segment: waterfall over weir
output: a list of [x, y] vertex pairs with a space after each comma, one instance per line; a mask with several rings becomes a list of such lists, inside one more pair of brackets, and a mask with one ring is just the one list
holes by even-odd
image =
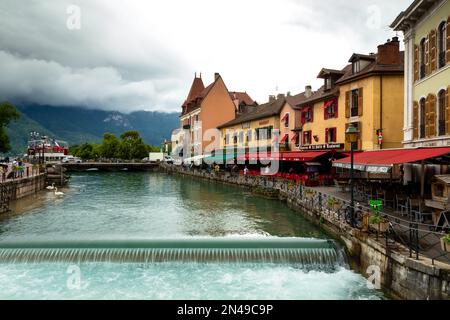
[[129, 262], [146, 263], [180, 262], [191, 263], [271, 263], [292, 264], [307, 268], [320, 269], [327, 269], [344, 265], [344, 256], [337, 248], [334, 241], [301, 239], [285, 239], [278, 238], [274, 239], [239, 240], [231, 239], [158, 240], [78, 241], [40, 241], [18, 242], [0, 242], [0, 263], [25, 263], [58, 262], [80, 263], [85, 262], [108, 262], [125, 263]]

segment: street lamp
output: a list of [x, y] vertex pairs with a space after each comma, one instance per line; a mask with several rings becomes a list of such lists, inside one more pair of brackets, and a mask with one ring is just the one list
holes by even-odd
[[354, 146], [356, 142], [357, 144], [359, 137], [359, 133], [358, 128], [353, 125], [355, 124], [350, 124], [350, 125], [346, 131], [346, 139], [347, 143], [350, 143], [351, 158], [350, 177], [350, 186], [351, 198], [350, 219], [352, 227], [356, 226], [355, 225], [355, 212], [354, 189]]

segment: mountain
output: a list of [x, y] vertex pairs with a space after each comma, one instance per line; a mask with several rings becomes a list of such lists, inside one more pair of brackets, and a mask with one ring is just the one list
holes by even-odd
[[15, 123], [11, 123], [8, 130], [12, 144], [14, 153], [25, 149], [27, 140], [31, 131], [35, 131], [57, 139], [67, 141], [69, 145], [80, 144], [86, 142], [100, 142], [105, 132], [113, 133], [119, 136], [125, 131], [134, 130], [139, 131], [146, 144], [159, 146], [165, 139], [170, 140], [172, 131], [179, 126], [179, 113], [174, 113], [152, 112], [142, 111], [134, 112], [129, 114], [99, 110], [92, 110], [79, 107], [62, 107], [35, 105], [20, 105], [16, 107], [22, 115], [21, 119]]

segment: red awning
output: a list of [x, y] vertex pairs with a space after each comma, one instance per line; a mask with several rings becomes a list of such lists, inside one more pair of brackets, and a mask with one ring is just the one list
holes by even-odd
[[[410, 163], [415, 163], [427, 160], [441, 157], [450, 153], [450, 147], [446, 147], [444, 148], [427, 148], [405, 149], [386, 150], [378, 151], [371, 151], [354, 154], [354, 166], [356, 170], [372, 172], [382, 172], [387, 173], [395, 165]], [[351, 164], [351, 158], [349, 157], [335, 161], [333, 165], [336, 167], [346, 168], [350, 168]]]
[[287, 134], [282, 138], [283, 139], [279, 142], [282, 143], [286, 142], [289, 138], [289, 134]]
[[284, 161], [301, 162], [308, 162], [313, 161], [317, 158], [326, 154], [330, 152], [328, 151], [306, 151], [304, 152], [295, 152], [281, 153], [281, 155], [280, 160]]
[[299, 138], [299, 134], [297, 131], [297, 133], [295, 133], [294, 137], [290, 140], [292, 141], [297, 140], [298, 136]]
[[330, 100], [325, 103], [324, 106], [326, 108], [330, 107], [336, 100], [334, 99], [332, 100]]
[[285, 121], [289, 116], [289, 113], [284, 114], [286, 115], [281, 119], [281, 122]]

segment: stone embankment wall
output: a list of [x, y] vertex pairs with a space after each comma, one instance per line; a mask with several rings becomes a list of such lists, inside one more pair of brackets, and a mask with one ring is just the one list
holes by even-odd
[[368, 278], [373, 275], [372, 266], [380, 269], [381, 285], [385, 292], [397, 299], [421, 300], [432, 299], [450, 299], [450, 265], [437, 262], [433, 266], [430, 259], [422, 256], [419, 261], [409, 257], [409, 249], [398, 243], [387, 245], [381, 237], [378, 241], [375, 236], [351, 227], [346, 222], [344, 217], [345, 209], [349, 204], [344, 201], [320, 192], [312, 188], [308, 188], [291, 181], [258, 176], [233, 176], [227, 173], [214, 174], [198, 171], [184, 170], [180, 167], [162, 164], [161, 169], [169, 173], [174, 173], [246, 187], [261, 195], [286, 201], [289, 206], [306, 217], [310, 221], [319, 225], [327, 232], [344, 245], [349, 255], [356, 264], [358, 271]]
[[22, 198], [36, 193], [45, 188], [46, 183], [46, 179], [45, 174], [41, 174], [34, 176], [15, 180], [11, 180], [3, 183], [3, 187], [7, 190], [7, 195], [10, 201], [17, 200]]

